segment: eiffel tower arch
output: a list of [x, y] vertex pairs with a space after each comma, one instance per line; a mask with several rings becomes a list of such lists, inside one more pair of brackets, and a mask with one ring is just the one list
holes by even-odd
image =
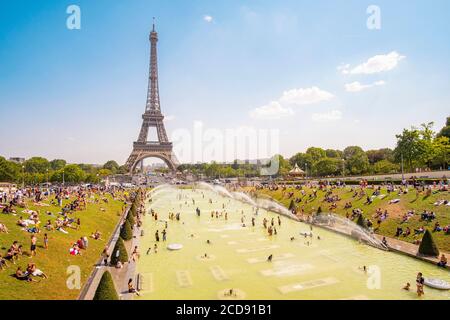
[[[142, 116], [143, 121], [137, 141], [133, 143], [133, 149], [125, 165], [128, 169], [131, 175], [134, 173], [138, 165], [142, 165], [144, 159], [152, 157], [160, 159], [164, 161], [171, 171], [175, 171], [179, 163], [173, 151], [173, 145], [168, 139], [164, 124], [164, 117], [161, 111], [160, 104], [158, 78], [157, 51], [158, 34], [155, 30], [155, 25], [153, 22], [153, 28], [150, 34], [151, 51], [150, 56], [150, 66], [147, 99], [145, 112]], [[148, 133], [150, 128], [156, 128], [157, 136], [158, 141], [148, 141]]]

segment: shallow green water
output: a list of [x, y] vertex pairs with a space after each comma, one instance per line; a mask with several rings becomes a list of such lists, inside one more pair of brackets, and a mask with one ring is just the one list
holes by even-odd
[[[353, 240], [319, 228], [313, 228], [313, 238], [305, 238], [298, 233], [311, 231], [309, 226], [281, 216], [281, 227], [277, 221], [278, 214], [259, 210], [255, 227], [251, 227], [251, 219], [254, 215], [254, 209], [249, 205], [217, 195], [211, 191], [184, 189], [167, 189], [157, 191], [150, 206], [158, 213], [158, 222], [148, 213], [145, 218], [144, 225], [145, 234], [140, 241], [141, 257], [138, 264], [138, 271], [142, 276], [142, 295], [139, 299], [220, 299], [222, 291], [232, 289], [241, 293], [245, 299], [418, 299], [415, 290], [415, 279], [417, 272], [421, 271], [425, 277], [438, 278], [450, 281], [450, 272], [409, 257], [368, 247]], [[450, 299], [450, 292], [437, 290], [425, 287], [425, 295], [422, 299]], [[261, 224], [265, 216], [269, 221], [274, 218], [277, 235], [269, 236]], [[228, 213], [228, 219], [211, 217], [211, 210]], [[183, 244], [183, 249], [176, 251], [167, 250], [166, 246], [172, 243]], [[156, 230], [160, 231], [157, 254], [153, 252]], [[169, 220], [169, 212], [180, 213], [181, 221]], [[166, 242], [162, 242], [162, 231], [165, 225], [165, 220], [168, 224]], [[408, 292], [401, 289], [406, 282], [410, 282], [412, 290]], [[246, 228], [241, 225], [242, 209], [244, 213]], [[369, 266], [369, 270], [366, 274], [358, 267]], [[267, 262], [267, 257], [273, 253], [273, 262]], [[199, 206], [202, 216], [197, 216], [195, 210]], [[206, 253], [210, 258], [205, 260], [200, 257]], [[152, 248], [150, 254], [146, 254], [148, 247]], [[291, 241], [293, 235], [297, 240]], [[309, 246], [306, 241], [313, 242]]]

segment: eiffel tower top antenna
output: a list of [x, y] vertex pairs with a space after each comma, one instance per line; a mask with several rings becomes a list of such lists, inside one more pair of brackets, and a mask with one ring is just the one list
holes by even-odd
[[155, 17], [153, 17], [153, 27], [152, 32], [155, 32]]

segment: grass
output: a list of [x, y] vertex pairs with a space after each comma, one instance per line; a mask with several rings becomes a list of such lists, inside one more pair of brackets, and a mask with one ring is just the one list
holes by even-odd
[[[291, 200], [297, 197], [301, 198], [302, 202], [296, 204], [298, 209], [303, 208], [304, 214], [309, 214], [317, 212], [318, 206], [322, 207], [323, 212], [332, 212], [339, 215], [346, 216], [347, 212], [351, 214], [352, 209], [359, 208], [363, 211], [364, 218], [370, 218], [376, 228], [376, 219], [372, 218], [377, 208], [388, 211], [389, 217], [374, 231], [378, 234], [390, 237], [395, 237], [396, 229], [399, 224], [404, 230], [408, 225], [411, 230], [411, 235], [407, 237], [401, 236], [398, 238], [403, 241], [412, 242], [417, 239], [421, 239], [422, 235], [414, 236], [414, 229], [418, 229], [421, 226], [432, 231], [436, 221], [438, 221], [442, 227], [450, 225], [450, 207], [445, 205], [435, 206], [434, 203], [439, 200], [450, 200], [450, 192], [435, 192], [428, 196], [421, 194], [417, 197], [415, 190], [410, 188], [408, 194], [398, 195], [397, 191], [388, 194], [386, 188], [383, 188], [381, 193], [387, 196], [383, 199], [376, 198], [372, 204], [364, 204], [366, 201], [366, 197], [358, 198], [353, 198], [354, 191], [349, 187], [337, 189], [333, 189], [333, 194], [339, 196], [341, 200], [337, 202], [337, 209], [330, 211], [330, 203], [324, 201], [326, 191], [317, 191], [317, 198], [312, 200], [308, 200], [309, 195], [313, 193], [312, 188], [304, 187], [306, 194], [304, 197], [295, 187], [288, 187], [284, 191], [280, 188], [274, 191], [266, 189], [258, 190], [258, 193], [265, 193], [288, 208]], [[441, 232], [433, 232], [433, 237], [439, 249], [443, 251], [450, 252], [450, 235]], [[420, 221], [420, 215], [424, 210], [433, 211], [436, 215], [436, 219], [431, 222]], [[414, 210], [415, 214], [408, 222], [402, 223], [402, 216], [409, 210]], [[353, 206], [351, 209], [344, 209], [345, 203], [351, 201]], [[401, 201], [397, 204], [389, 204], [389, 201], [397, 198]], [[288, 198], [287, 192], [294, 192], [293, 198]], [[367, 189], [367, 195], [372, 195], [373, 189]]]
[[[79, 266], [81, 275], [81, 287], [91, 273], [101, 253], [120, 218], [124, 203], [119, 200], [113, 200], [111, 195], [107, 195], [108, 203], [101, 201], [97, 204], [89, 201], [85, 210], [73, 212], [72, 217], [81, 218], [81, 228], [78, 230], [66, 228], [67, 234], [55, 230], [47, 232], [42, 226], [49, 219], [53, 221], [57, 218], [60, 208], [55, 206], [43, 207], [37, 207], [32, 202], [28, 202], [28, 209], [40, 211], [41, 233], [38, 234], [37, 255], [31, 258], [24, 255], [13, 265], [9, 263], [8, 268], [0, 272], [0, 300], [8, 299], [13, 300], [21, 299], [26, 300], [30, 299], [49, 300], [76, 299], [80, 293], [80, 289], [69, 289], [66, 283], [71, 275], [67, 270], [69, 266]], [[17, 221], [20, 216], [27, 218], [28, 214], [22, 213], [23, 208], [16, 208], [17, 216], [0, 213], [0, 222], [6, 225], [9, 230], [8, 234], [0, 233], [0, 250], [4, 256], [14, 240], [22, 244], [25, 253], [29, 251], [31, 234], [23, 230], [17, 225]], [[49, 278], [30, 283], [18, 280], [12, 276], [19, 265], [24, 270], [29, 262], [34, 262], [38, 268], [47, 274]], [[69, 255], [69, 249], [82, 235], [89, 238], [89, 245], [87, 250], [83, 250], [82, 255], [78, 256]], [[89, 237], [96, 229], [102, 233], [102, 240], [95, 240]], [[49, 247], [46, 251], [43, 247], [43, 241], [44, 233], [48, 233], [49, 241]], [[55, 216], [51, 217], [44, 213], [48, 210]], [[94, 197], [100, 198], [99, 194]], [[50, 202], [44, 200], [45, 204]]]

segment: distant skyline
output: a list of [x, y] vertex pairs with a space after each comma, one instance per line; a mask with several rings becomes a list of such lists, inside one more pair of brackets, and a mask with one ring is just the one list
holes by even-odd
[[[111, 159], [124, 164], [138, 135], [145, 106], [150, 54], [148, 37], [154, 16], [159, 35], [158, 54], [161, 107], [169, 137], [174, 137], [175, 151], [180, 137], [192, 134], [192, 150], [176, 153], [181, 162], [230, 161], [234, 158], [256, 158], [255, 152], [211, 152], [211, 133], [226, 135], [228, 131], [236, 132], [239, 128], [260, 133], [274, 133], [276, 150], [287, 158], [312, 146], [337, 149], [356, 144], [367, 150], [395, 146], [395, 136], [405, 128], [434, 121], [436, 131], [442, 127], [449, 113], [450, 85], [449, 1], [378, 1], [350, 0], [216, 1], [198, 0], [144, 1], [81, 0], [77, 1], [18, 1], [1, 1], [0, 17], [0, 156], [19, 157], [43, 156], [49, 159], [61, 158], [73, 163], [103, 163]], [[68, 30], [66, 8], [75, 4], [81, 9], [81, 30]], [[366, 10], [373, 4], [380, 10], [380, 29], [369, 29], [367, 23], [372, 14]], [[201, 125], [203, 129], [202, 145], [195, 145], [195, 131]], [[187, 147], [184, 141], [178, 149]]]

